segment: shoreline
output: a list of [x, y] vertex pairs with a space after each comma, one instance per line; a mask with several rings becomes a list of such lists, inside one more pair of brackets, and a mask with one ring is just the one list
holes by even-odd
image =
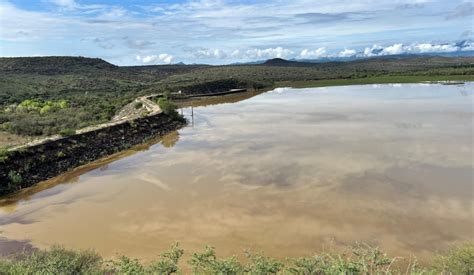
[[[164, 131], [157, 129], [148, 134], [146, 128], [138, 129], [136, 124], [145, 119], [161, 115], [154, 114], [147, 117], [107, 123], [102, 125], [91, 126], [84, 129], [78, 130], [76, 134], [67, 137], [53, 136], [47, 137], [8, 149], [9, 158], [0, 169], [0, 179], [4, 182], [0, 189], [0, 198], [54, 177], [89, 163], [131, 148], [157, 136], [153, 136], [158, 130], [158, 136], [162, 136], [171, 131], [180, 129], [183, 125], [173, 125], [169, 127], [174, 122], [168, 121], [169, 125], [159, 125]], [[238, 89], [217, 93], [193, 95], [181, 98], [176, 98], [175, 102], [181, 107], [190, 107], [197, 103], [198, 105], [217, 104], [226, 99], [230, 99], [230, 103], [239, 101], [246, 97], [252, 97], [279, 87], [308, 88], [355, 85], [424, 83], [448, 85], [457, 84], [474, 81], [474, 76], [458, 76], [449, 77], [389, 76], [358, 79], [342, 79], [296, 82], [277, 82], [273, 86], [257, 90], [253, 89]], [[77, 146], [73, 144], [65, 145], [74, 137], [86, 136], [90, 135], [97, 137], [105, 130], [124, 127], [133, 129], [134, 135], [143, 137], [131, 141], [122, 136], [122, 140], [103, 152], [87, 157], [88, 151], [80, 153], [69, 148]], [[39, 170], [33, 167], [38, 166], [32, 159], [40, 163], [47, 163], [56, 168], [50, 169], [44, 167], [39, 171], [31, 173], [30, 170]], [[99, 147], [92, 145], [94, 141], [90, 140], [91, 143], [83, 144], [83, 140], [78, 143], [85, 147], [94, 147], [100, 151]], [[122, 129], [117, 132], [107, 133], [108, 137], [124, 134], [124, 130]], [[68, 156], [78, 154], [74, 161], [64, 161]], [[50, 144], [60, 144], [59, 149]], [[66, 162], [61, 164], [55, 162]], [[149, 119], [145, 124], [150, 123]]]

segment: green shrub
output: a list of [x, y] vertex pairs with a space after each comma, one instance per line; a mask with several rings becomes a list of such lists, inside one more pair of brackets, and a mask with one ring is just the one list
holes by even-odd
[[245, 266], [245, 271], [251, 274], [276, 274], [280, 271], [281, 271], [284, 266], [284, 264], [279, 261], [275, 259], [269, 258], [259, 254], [254, 255], [250, 254], [246, 254], [249, 259], [249, 263]]
[[158, 104], [162, 112], [176, 120], [184, 120], [184, 118], [176, 111], [177, 107], [176, 105], [171, 102], [168, 98], [169, 97], [162, 97], [158, 99]]
[[175, 104], [174, 104], [166, 97], [162, 97], [158, 99], [158, 104], [160, 108], [164, 113], [169, 115], [175, 112], [177, 108]]
[[[287, 260], [285, 264], [280, 261], [257, 254], [247, 254], [247, 263], [241, 263], [235, 256], [222, 259], [218, 259], [214, 248], [208, 246], [201, 252], [193, 253], [188, 263], [192, 270], [193, 274], [247, 274], [251, 275], [270, 274], [359, 274], [409, 274], [413, 275], [430, 274], [474, 274], [474, 244], [468, 244], [455, 248], [446, 254], [437, 256], [431, 267], [423, 268], [419, 266], [415, 259], [407, 268], [395, 269], [394, 258], [389, 258], [378, 249], [368, 246], [356, 246], [348, 255], [341, 253], [325, 253], [313, 256]], [[0, 258], [0, 274], [181, 274], [179, 267], [179, 262], [184, 252], [176, 243], [167, 251], [161, 254], [159, 259], [148, 265], [143, 265], [139, 260], [121, 256], [117, 260], [105, 261], [98, 255], [91, 251], [80, 251], [68, 250], [55, 246], [48, 250], [39, 250], [29, 254], [25, 253], [13, 258], [7, 259]]]
[[134, 106], [135, 109], [140, 109], [143, 105], [143, 103], [141, 102], [135, 102], [133, 106]]
[[64, 137], [69, 136], [76, 134], [76, 130], [68, 128], [64, 129], [62, 129], [59, 133], [60, 135]]
[[455, 248], [451, 250], [445, 255], [438, 255], [433, 262], [432, 270], [439, 274], [474, 274], [474, 244], [466, 244]]
[[11, 182], [12, 183], [16, 186], [20, 185], [23, 181], [23, 179], [21, 175], [17, 172], [12, 170], [10, 172], [9, 170], [8, 176]]
[[160, 259], [158, 261], [152, 262], [148, 268], [148, 273], [153, 274], [171, 274], [180, 272], [178, 265], [180, 259], [184, 253], [184, 250], [179, 247], [179, 243], [175, 243], [171, 248], [171, 249], [165, 252], [160, 255]]
[[217, 259], [214, 247], [206, 246], [205, 250], [200, 253], [193, 253], [190, 260], [188, 262], [192, 269], [195, 274], [241, 274], [244, 270], [242, 265], [239, 263], [235, 257], [231, 257], [226, 259]]
[[76, 251], [68, 250], [55, 246], [48, 250], [41, 250], [35, 251], [30, 254], [23, 254], [14, 260], [4, 260], [0, 261], [0, 274], [98, 274], [101, 270], [101, 264], [102, 260], [100, 256], [94, 252], [90, 251]]
[[131, 274], [129, 275], [138, 274], [145, 274], [145, 267], [137, 260], [139, 259], [131, 259], [125, 256], [121, 256], [118, 260], [113, 261], [112, 260], [110, 266], [106, 269], [108, 269], [108, 273], [115, 274]]
[[0, 163], [5, 163], [9, 158], [10, 153], [9, 152], [7, 148], [0, 148]]
[[51, 112], [55, 112], [59, 110], [68, 108], [69, 104], [67, 100], [62, 99], [57, 101], [38, 99], [27, 99], [16, 105], [9, 105], [6, 109], [5, 107], [5, 112], [11, 113], [14, 112], [36, 112], [42, 114], [46, 114]]

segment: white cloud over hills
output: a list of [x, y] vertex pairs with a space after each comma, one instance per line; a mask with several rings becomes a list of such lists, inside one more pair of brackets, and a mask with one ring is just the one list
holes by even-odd
[[[280, 47], [261, 49], [257, 48], [247, 49], [236, 49], [228, 51], [219, 49], [208, 49], [202, 48], [191, 51], [194, 57], [207, 60], [212, 59], [225, 60], [229, 59], [238, 60], [262, 60], [274, 58], [297, 59], [315, 59], [332, 58], [369, 57], [410, 54], [425, 54], [448, 53], [468, 51], [474, 51], [474, 42], [467, 40], [455, 43], [444, 43], [440, 44], [430, 43], [414, 43], [407, 45], [400, 43], [384, 46], [376, 44], [370, 47], [366, 47], [359, 50], [351, 48], [345, 48], [342, 50], [335, 49], [331, 50], [325, 47], [321, 47], [313, 49], [292, 50], [287, 48]], [[174, 61], [174, 57], [167, 54], [161, 54], [159, 55], [137, 56], [137, 59], [143, 63], [164, 63], [168, 64]]]
[[156, 55], [152, 55], [143, 56], [137, 55], [135, 59], [145, 64], [170, 64], [173, 62], [174, 58], [172, 55], [164, 53], [161, 54]]
[[438, 53], [448, 53], [462, 51], [474, 51], [474, 41], [461, 41], [463, 42], [455, 43], [434, 44], [428, 43], [415, 43], [407, 45], [400, 43], [395, 44], [385, 47], [376, 44], [371, 47], [365, 48], [362, 55], [367, 57], [388, 55], [411, 54]]

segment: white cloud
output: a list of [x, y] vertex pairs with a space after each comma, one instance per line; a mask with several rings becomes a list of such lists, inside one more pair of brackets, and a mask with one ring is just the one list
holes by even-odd
[[454, 52], [459, 50], [459, 47], [456, 46], [451, 44], [438, 45], [434, 45], [427, 43], [422, 43], [424, 44], [420, 44], [413, 46], [415, 51], [422, 53], [441, 52]]
[[375, 45], [369, 48], [365, 48], [363, 56], [371, 57], [376, 56], [391, 55], [408, 54], [431, 53], [446, 53], [460, 51], [468, 51], [474, 49], [474, 43], [471, 41], [465, 41], [460, 44], [452, 43], [437, 44], [427, 43], [414, 43], [409, 45], [405, 45], [401, 43], [394, 44], [386, 47]]
[[351, 49], [345, 49], [339, 53], [338, 56], [341, 57], [350, 57], [355, 56], [357, 52], [355, 50]]
[[79, 5], [74, 1], [76, 0], [50, 0], [47, 2], [49, 2], [58, 6], [62, 8], [73, 9], [78, 7]]
[[291, 50], [280, 47], [275, 47], [277, 48], [257, 49], [250, 49], [245, 52], [245, 56], [249, 58], [258, 58], [256, 59], [265, 58], [286, 58], [295, 53]]
[[401, 54], [406, 52], [406, 50], [403, 45], [403, 44], [399, 43], [401, 44], [395, 44], [385, 48], [382, 50], [381, 55], [394, 55]]
[[231, 54], [230, 56], [233, 58], [239, 58], [241, 54], [240, 51], [241, 50], [236, 49], [238, 50], [234, 50]]
[[325, 47], [320, 47], [319, 49], [313, 50], [303, 49], [300, 54], [299, 57], [302, 58], [320, 58], [325, 57], [327, 56]]
[[227, 57], [227, 55], [223, 50], [217, 49], [200, 49], [193, 53], [196, 58], [198, 58], [207, 59], [205, 58], [212, 59], [223, 59]]
[[464, 43], [462, 45], [461, 50], [464, 51], [474, 51], [474, 42], [472, 41], [464, 41]]
[[365, 48], [364, 53], [364, 55], [370, 57], [379, 55], [383, 50], [383, 47], [379, 45], [376, 44], [369, 48]]
[[153, 63], [158, 63], [171, 64], [174, 59], [174, 57], [172, 55], [164, 53], [157, 55], [152, 55], [142, 56], [138, 55], [136, 56], [136, 60], [146, 64]]
[[[134, 62], [136, 53], [146, 56], [153, 45], [154, 52], [168, 53], [187, 63], [206, 61], [215, 64], [238, 61], [262, 60], [276, 57], [287, 58], [304, 58], [337, 57], [341, 49], [357, 49], [340, 52], [345, 56], [375, 56], [391, 54], [398, 48], [388, 45], [368, 48], [367, 52], [358, 46], [364, 43], [390, 43], [395, 44], [408, 41], [399, 51], [409, 52], [452, 51], [457, 47], [461, 50], [472, 49], [472, 46], [461, 46], [452, 42], [447, 46], [409, 44], [416, 39], [424, 43], [441, 38], [451, 42], [460, 37], [452, 36], [470, 24], [469, 16], [458, 17], [454, 20], [443, 21], [443, 28], [439, 28], [441, 15], [455, 10], [463, 0], [446, 1], [442, 6], [437, 1], [417, 0], [371, 1], [367, 0], [355, 1], [312, 0], [270, 1], [188, 0], [175, 4], [164, 1], [138, 1], [155, 4], [134, 5], [122, 4], [118, 1], [54, 0], [38, 0], [40, 4], [25, 8], [20, 1], [0, 0], [0, 40], [14, 42], [2, 44], [2, 55], [33, 55], [39, 47], [47, 55], [84, 55], [102, 57], [115, 64], [128, 65]], [[76, 42], [88, 37], [107, 38], [108, 45], [104, 41], [93, 48]], [[196, 55], [187, 49], [207, 49]], [[417, 9], [400, 9], [401, 5], [409, 8], [412, 2]], [[316, 20], [317, 16], [334, 20], [329, 23], [325, 20]], [[317, 45], [328, 45], [325, 54]], [[122, 37], [130, 37], [130, 43], [124, 41]], [[422, 6], [415, 4], [425, 2]], [[156, 58], [154, 62], [162, 62]]]

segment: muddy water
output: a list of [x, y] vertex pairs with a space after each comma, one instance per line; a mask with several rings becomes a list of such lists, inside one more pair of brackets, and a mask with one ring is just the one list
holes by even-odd
[[200, 249], [206, 244], [214, 245], [222, 256], [240, 254], [246, 249], [261, 251], [274, 257], [300, 256], [323, 250], [338, 249], [358, 241], [381, 246], [392, 255], [406, 256], [414, 254], [421, 260], [428, 259], [434, 252], [458, 243], [473, 241], [474, 216], [473, 171], [473, 83], [461, 85], [373, 85], [304, 89], [283, 88], [258, 95], [254, 94], [199, 101], [193, 109], [186, 108], [182, 111], [191, 122], [190, 126], [163, 138], [67, 174], [2, 200], [0, 204], [0, 238], [18, 242], [29, 242], [40, 249], [57, 243], [72, 248], [93, 248], [107, 258], [121, 253], [149, 261], [177, 239], [187, 251]]

